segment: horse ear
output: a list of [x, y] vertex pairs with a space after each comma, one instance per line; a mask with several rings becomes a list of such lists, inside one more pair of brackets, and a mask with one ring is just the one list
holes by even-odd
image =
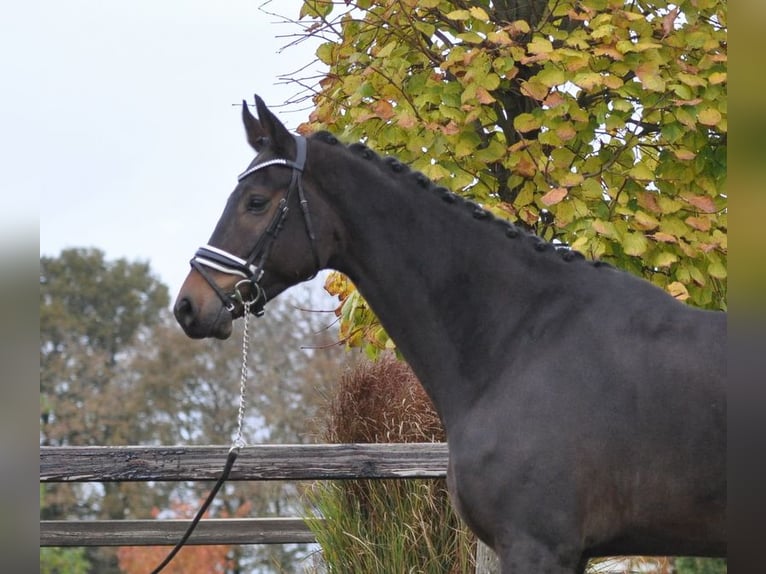
[[263, 100], [256, 94], [254, 98], [260, 124], [265, 131], [272, 148], [275, 152], [280, 153], [290, 152], [293, 148], [294, 142], [294, 138], [274, 114], [269, 110]]
[[242, 101], [242, 118], [246, 133], [248, 143], [253, 147], [256, 152], [260, 152], [267, 140], [265, 139], [268, 137], [266, 132], [259, 121], [251, 113], [245, 100]]

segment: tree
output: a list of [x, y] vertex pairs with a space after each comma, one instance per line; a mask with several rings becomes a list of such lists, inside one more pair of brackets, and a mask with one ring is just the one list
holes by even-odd
[[[300, 16], [310, 19], [302, 35], [322, 38], [316, 57], [330, 68], [313, 97], [315, 108], [301, 131], [328, 129], [348, 140], [363, 139], [372, 147], [398, 157], [434, 180], [543, 236], [647, 278], [681, 300], [700, 307], [726, 309], [727, 215], [726, 211], [727, 75], [727, 4], [725, 0], [634, 1], [616, 0], [366, 0], [348, 1], [305, 0]], [[341, 299], [342, 331], [351, 341], [375, 352], [390, 343], [367, 307], [344, 278], [332, 276], [327, 287]]]
[[[131, 415], [122, 408], [132, 390], [120, 383], [119, 375], [124, 354], [143, 331], [158, 321], [169, 300], [167, 288], [153, 277], [147, 263], [132, 263], [125, 260], [107, 261], [103, 252], [96, 249], [66, 249], [57, 258], [45, 257], [40, 258], [40, 365], [41, 445], [62, 445], [125, 444], [138, 430]], [[104, 484], [101, 491], [62, 484], [47, 486], [41, 506], [42, 518], [66, 518], [74, 514], [79, 517], [120, 519], [125, 517], [124, 496], [130, 485]], [[114, 553], [108, 549], [89, 549], [86, 553], [93, 569], [100, 572], [118, 572]]]
[[[234, 341], [191, 341], [184, 335], [169, 312], [167, 288], [154, 278], [148, 265], [124, 260], [110, 261], [98, 249], [70, 249], [55, 257], [41, 257], [41, 311], [41, 445], [230, 444], [236, 430], [242, 349]], [[309, 442], [315, 437], [314, 420], [333, 383], [343, 354], [334, 328], [327, 328], [335, 316], [299, 311], [297, 307], [311, 307], [308, 291], [294, 290], [292, 294], [270, 303], [265, 317], [251, 320], [252, 344], [248, 357], [249, 371], [244, 438], [249, 442]], [[41, 519], [143, 518], [172, 514], [182, 517], [192, 513], [188, 508], [207, 495], [209, 483], [115, 483], [99, 485], [46, 485], [41, 494]], [[252, 515], [259, 516], [300, 514], [300, 487], [288, 483], [233, 483], [222, 490], [210, 512], [216, 516]], [[305, 545], [272, 545], [223, 549], [192, 549], [188, 559], [260, 571], [278, 564], [289, 572], [307, 550]], [[41, 560], [53, 567], [66, 558], [75, 567], [102, 574], [159, 563], [158, 556], [169, 549], [134, 548], [119, 555], [110, 548], [72, 552], [41, 550]]]

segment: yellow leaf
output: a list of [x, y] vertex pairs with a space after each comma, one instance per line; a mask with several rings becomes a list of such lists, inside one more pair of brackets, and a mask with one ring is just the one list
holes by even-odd
[[707, 108], [699, 112], [698, 117], [699, 122], [704, 125], [711, 126], [715, 126], [721, 121], [722, 117], [721, 113], [717, 109], [713, 108]]
[[467, 10], [456, 10], [448, 13], [446, 16], [448, 19], [457, 21], [458, 20], [466, 20], [470, 19], [471, 13]]
[[523, 133], [529, 132], [540, 128], [541, 124], [539, 120], [529, 113], [523, 113], [518, 115], [514, 119], [514, 128]]
[[572, 82], [585, 90], [591, 90], [595, 87], [601, 85], [603, 78], [599, 73], [591, 72], [577, 73]]
[[376, 116], [384, 120], [387, 120], [394, 116], [395, 113], [392, 104], [385, 100], [378, 100], [373, 106], [373, 110]]
[[690, 160], [696, 158], [696, 153], [689, 150], [683, 149], [676, 149], [672, 151], [678, 160]]
[[485, 22], [489, 21], [489, 16], [481, 7], [474, 6], [469, 9], [470, 15], [474, 18]]
[[441, 130], [443, 134], [448, 135], [454, 135], [460, 132], [459, 126], [451, 119], [445, 126], [441, 126]]
[[513, 35], [526, 34], [530, 32], [530, 27], [528, 22], [524, 20], [518, 20], [513, 22], [507, 26], [508, 31]]
[[613, 237], [616, 235], [614, 225], [610, 222], [597, 219], [594, 219], [591, 224], [592, 229], [601, 235], [609, 237]]
[[654, 173], [646, 165], [642, 163], [638, 163], [629, 171], [629, 175], [633, 178], [637, 180], [654, 180]]
[[582, 235], [576, 238], [574, 242], [570, 246], [572, 250], [581, 252], [585, 250], [589, 242], [589, 238]]
[[542, 84], [548, 87], [552, 87], [557, 85], [562, 84], [566, 81], [566, 76], [562, 70], [554, 67], [550, 67], [542, 70], [541, 72], [537, 74], [537, 80]]
[[378, 51], [375, 55], [378, 58], [385, 58], [389, 56], [393, 51], [397, 44], [397, 43], [392, 41], [387, 44]]
[[547, 54], [553, 51], [553, 47], [552, 43], [548, 40], [544, 38], [539, 37], [535, 37], [527, 46], [528, 52], [532, 54]]
[[659, 69], [657, 64], [652, 62], [641, 63], [636, 69], [635, 72], [642, 84], [647, 90], [656, 91], [664, 91], [665, 87], [665, 82], [659, 74]]
[[644, 230], [649, 230], [657, 228], [659, 225], [659, 221], [654, 217], [640, 210], [635, 212], [634, 219], [634, 223], [637, 228]]
[[513, 41], [510, 37], [507, 32], [503, 30], [493, 31], [487, 34], [487, 38], [489, 41], [499, 45], [508, 46], [513, 44]]
[[476, 95], [477, 99], [480, 103], [485, 105], [490, 104], [496, 101], [494, 97], [483, 87], [478, 87], [476, 91]]
[[727, 81], [727, 72], [712, 72], [709, 77], [708, 80], [711, 85], [716, 85]]
[[688, 291], [684, 285], [678, 281], [674, 281], [667, 285], [666, 289], [673, 297], [680, 301], [684, 301], [688, 299], [690, 295], [689, 295]]
[[549, 92], [549, 88], [537, 80], [535, 77], [530, 80], [522, 83], [520, 88], [522, 93], [536, 100], [541, 101], [545, 99]]
[[674, 263], [678, 260], [678, 256], [676, 254], [669, 252], [660, 252], [653, 258], [652, 263], [653, 266], [663, 268], [668, 267]]
[[624, 238], [622, 244], [624, 252], [629, 255], [638, 257], [642, 255], [648, 247], [648, 243], [645, 237], [642, 233], [628, 233]]
[[574, 138], [577, 134], [574, 128], [570, 123], [566, 123], [556, 128], [555, 131], [556, 135], [564, 142], [566, 142]]
[[457, 38], [465, 42], [472, 44], [478, 44], [483, 43], [484, 39], [481, 35], [477, 33], [472, 31], [468, 31], [463, 33], [457, 34]]
[[403, 113], [399, 118], [396, 124], [405, 129], [409, 129], [416, 125], [416, 118], [412, 115], [407, 113]]
[[566, 197], [568, 193], [568, 189], [563, 187], [557, 187], [559, 188], [554, 188], [541, 197], [541, 202], [547, 206], [554, 205], [560, 202]]
[[684, 220], [686, 224], [695, 229], [701, 231], [705, 232], [709, 231], [711, 227], [711, 223], [710, 219], [705, 218], [701, 217], [696, 217], [690, 216]]
[[333, 62], [334, 56], [334, 48], [336, 44], [329, 42], [322, 44], [316, 49], [316, 55], [319, 60], [324, 64], [329, 65]]
[[659, 232], [659, 231], [650, 236], [651, 237], [658, 242], [667, 243], [677, 243], [677, 238], [670, 234], [663, 232]]
[[725, 266], [719, 261], [714, 261], [709, 264], [707, 270], [709, 275], [716, 278], [721, 279], [725, 279], [727, 276], [727, 270]]
[[[521, 156], [514, 170], [517, 173], [525, 177], [533, 177], [537, 172], [537, 167], [533, 160], [529, 158], [526, 153]], [[515, 200], [514, 205], [525, 205]], [[522, 195], [524, 190], [522, 190], [518, 197]]]
[[559, 178], [559, 183], [563, 186], [568, 188], [582, 183], [583, 179], [584, 179], [582, 174], [574, 172], [568, 172]]
[[524, 185], [521, 190], [516, 197], [513, 203], [513, 207], [520, 208], [530, 204], [534, 200], [533, 185]]
[[617, 76], [613, 75], [606, 75], [602, 77], [602, 83], [607, 87], [614, 90], [618, 89], [624, 85], [623, 80]]
[[679, 72], [676, 76], [680, 81], [688, 86], [695, 87], [704, 87], [706, 84], [705, 80], [696, 75]]
[[702, 195], [688, 195], [683, 198], [692, 205], [701, 211], [705, 213], [716, 213], [716, 207], [711, 197]]

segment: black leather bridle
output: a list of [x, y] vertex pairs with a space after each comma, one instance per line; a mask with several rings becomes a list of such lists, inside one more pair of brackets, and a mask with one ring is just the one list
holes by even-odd
[[[279, 202], [277, 209], [265, 230], [258, 238], [246, 259], [241, 258], [218, 247], [211, 245], [206, 245], [199, 248], [189, 263], [207, 281], [229, 312], [233, 312], [237, 305], [244, 302], [240, 287], [247, 284], [250, 288], [250, 307], [253, 313], [258, 316], [262, 315], [266, 299], [265, 293], [259, 282], [263, 275], [266, 262], [272, 247], [283, 227], [288, 214], [291, 197], [297, 193], [315, 264], [315, 270], [311, 277], [315, 276], [319, 269], [320, 262], [316, 244], [316, 239], [304, 190], [302, 184], [302, 174], [306, 163], [307, 153], [307, 142], [303, 136], [294, 136], [296, 144], [296, 157], [294, 161], [282, 158], [271, 159], [259, 163], [257, 156], [248, 168], [237, 177], [240, 182], [256, 171], [271, 166], [283, 166], [292, 169], [291, 179], [287, 192]], [[232, 293], [226, 293], [215, 281], [207, 269], [213, 269], [220, 272], [241, 277], [236, 284]]]

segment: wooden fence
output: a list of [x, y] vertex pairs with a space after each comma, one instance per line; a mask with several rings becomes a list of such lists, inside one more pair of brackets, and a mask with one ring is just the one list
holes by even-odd
[[[291, 480], [388, 479], [445, 478], [448, 460], [447, 445], [443, 443], [405, 443], [401, 444], [364, 444], [264, 445], [243, 447], [229, 477], [230, 481], [257, 480]], [[40, 447], [40, 479], [42, 483], [84, 482], [215, 481], [219, 476], [228, 452], [228, 447], [207, 446], [161, 447], [126, 446], [122, 447]], [[40, 521], [40, 546], [126, 546], [173, 545], [181, 537], [189, 520], [95, 520], [91, 521]], [[233, 518], [229, 519], [204, 519], [189, 540], [189, 545], [232, 544], [311, 543], [316, 540], [302, 518]], [[490, 573], [487, 566], [476, 572]]]

